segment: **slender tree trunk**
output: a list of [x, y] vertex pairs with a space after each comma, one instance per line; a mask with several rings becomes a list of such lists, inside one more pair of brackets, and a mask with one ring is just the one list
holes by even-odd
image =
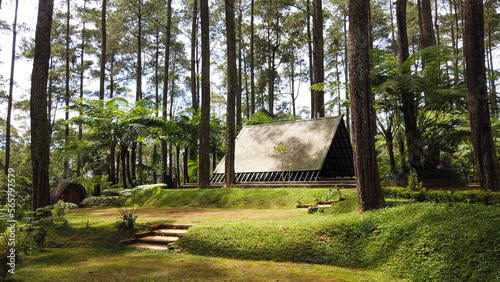
[[349, 60], [351, 63], [349, 67], [350, 81], [350, 92], [352, 127], [354, 162], [358, 195], [358, 213], [375, 208], [384, 202], [384, 197], [381, 188], [375, 149], [375, 142], [374, 113], [372, 97], [370, 89], [370, 76], [369, 61], [369, 50], [370, 46], [369, 35], [369, 22], [370, 0], [349, 0]]
[[255, 106], [256, 102], [255, 95], [255, 86], [254, 55], [254, 0], [251, 0], [251, 10], [250, 39], [250, 71], [251, 79], [250, 77], [251, 85], [250, 89], [251, 93], [251, 114], [255, 114]]
[[473, 146], [474, 148], [476, 167], [481, 188], [494, 191], [499, 191], [500, 187], [500, 171], [493, 140], [490, 117], [489, 113], [488, 96], [486, 81], [484, 46], [484, 19], [483, 2], [475, 0], [465, 0], [465, 5], [464, 10], [465, 14], [464, 39], [464, 52], [466, 63], [466, 70], [468, 94], [468, 104]]
[[107, 44], [106, 17], [106, 10], [107, 0], [102, 0], [101, 23], [101, 47], [100, 70], [100, 79], [99, 98], [100, 100], [104, 100], [105, 87], [105, 72], [106, 60]]
[[234, 0], [225, 0], [226, 23], [227, 41], [227, 76], [228, 80], [227, 87], [228, 91], [227, 96], [226, 133], [225, 171], [227, 188], [235, 185], [235, 167], [234, 163], [235, 145], [235, 98], [237, 94], [238, 83], [236, 59], [236, 40], [235, 23]]
[[[120, 159], [121, 153], [120, 151], [120, 153], [116, 153], [116, 162], [115, 181], [116, 183], [114, 184], [118, 184], [120, 181], [120, 165], [121, 157]], [[116, 147], [115, 145], [115, 149], [116, 151]]]
[[[170, 58], [171, 31], [172, 6], [172, 0], [168, 0], [167, 13], [167, 21], [165, 49], [165, 58], [163, 95], [162, 99], [163, 111], [163, 117], [164, 121], [167, 121], [167, 107], [168, 101], [167, 97], [168, 91], [168, 81]], [[168, 146], [166, 141], [162, 139], [162, 182], [166, 184], [167, 178], [167, 172]]]
[[236, 95], [236, 124], [241, 127], [242, 121], [242, 66], [242, 47], [243, 43], [242, 30], [242, 18], [241, 1], [239, 1], [239, 5], [238, 22], [238, 64], [238, 79]]
[[[67, 0], [66, 28], [66, 34], [65, 67], [65, 103], [66, 107], [65, 112], [65, 121], [69, 121], [69, 103], [71, 94], [70, 93], [69, 80], [70, 82], [70, 70], [69, 66], [70, 62], [70, 52], [69, 48], [70, 38], [70, 0]], [[69, 160], [65, 157], [63, 166], [63, 178], [65, 179], [69, 178]], [[69, 124], [66, 124], [65, 129], [65, 146], [67, 149], [69, 138]]]
[[403, 139], [399, 140], [398, 141], [398, 146], [400, 158], [401, 171], [403, 171], [403, 172], [408, 170], [406, 165], [405, 150], [405, 144]]
[[[309, 75], [310, 85], [314, 85], [314, 75], [313, 54], [312, 41], [311, 28], [311, 21], [310, 21], [312, 13], [310, 11], [310, 7], [311, 5], [310, 0], [307, 0], [306, 6], [307, 28], [308, 53], [309, 73]], [[314, 101], [315, 103], [314, 95], [314, 91], [310, 89], [311, 99], [311, 118], [315, 118], [315, 117], [314, 108], [315, 110]]]
[[4, 171], [5, 175], [9, 175], [10, 162], [11, 126], [11, 116], [13, 100], [14, 71], [15, 67], [16, 42], [17, 32], [17, 22], [18, 8], [19, 0], [16, 0], [15, 5], [15, 11], [13, 27], [12, 55], [11, 58], [11, 70], [9, 84], [9, 91], [7, 112], [6, 131], [6, 149]]
[[[499, 117], [499, 111], [498, 100], [496, 90], [496, 85], [495, 76], [496, 75], [492, 74], [489, 79], [490, 85], [490, 99], [491, 107], [490, 105], [492, 115], [497, 118]], [[488, 36], [487, 45], [487, 56], [488, 54], [487, 60], [490, 70], [494, 70], [493, 49], [492, 45], [493, 45], [492, 41], [494, 34], [492, 28], [491, 23], [487, 23], [487, 32]], [[487, 12], [490, 13], [490, 5], [487, 5]]]
[[[160, 103], [159, 90], [159, 52], [160, 46], [159, 29], [157, 29], [156, 32], [156, 42], [155, 63], [155, 74], [154, 78], [155, 84], [155, 101], [156, 105], [155, 116], [158, 117], [159, 115], [159, 107]], [[157, 183], [157, 176], [158, 154], [158, 146], [155, 144], [153, 148], [153, 168], [154, 166], [153, 175], [153, 183]]]
[[[313, 35], [313, 44], [314, 50], [313, 54], [314, 78], [314, 84], [323, 83], [324, 81], [324, 51], [323, 28], [323, 17], [322, 0], [314, 0]], [[314, 118], [323, 117], [325, 116], [324, 107], [324, 91], [313, 91], [314, 99], [314, 106], [313, 110], [314, 114]]]
[[[83, 21], [82, 26], [82, 34], [81, 32], [82, 39], [81, 43], [80, 72], [80, 90], [79, 88], [80, 96], [80, 104], [81, 106], [83, 102], [84, 92], [84, 88], [83, 84], [84, 82], [85, 62], [84, 58], [85, 52], [85, 47], [86, 19], [85, 21], [86, 5], [87, 1], [85, 0], [84, 0], [84, 4], [82, 12], [82, 17]], [[82, 161], [80, 156], [79, 155], [77, 162], [76, 176], [79, 177], [81, 176], [81, 171]], [[78, 141], [81, 141], [83, 137], [83, 130], [81, 125], [78, 125]], [[79, 115], [82, 115], [81, 111]]]
[[421, 0], [422, 2], [422, 7], [421, 5], [422, 11], [422, 48], [424, 48], [435, 45], [435, 40], [432, 20], [433, 20], [432, 16], [432, 12], [430, 0]]
[[120, 148], [121, 154], [122, 172], [122, 183], [124, 188], [127, 188], [127, 164], [126, 166], [127, 158], [127, 153], [128, 149], [126, 146], [122, 145], [121, 146], [121, 150]]
[[35, 37], [35, 45], [31, 86], [30, 110], [31, 126], [31, 151], [32, 173], [32, 191], [33, 210], [50, 205], [49, 168], [50, 142], [50, 128], [49, 119], [47, 111], [47, 86], [49, 65], [51, 46], [51, 29], [54, 3], [53, 0], [39, 0], [37, 23]]
[[[344, 72], [345, 78], [345, 82], [346, 88], [345, 86], [346, 96], [346, 100], [350, 100], [349, 93], [349, 86], [348, 88], [349, 82], [349, 71], [348, 46], [348, 42], [347, 33], [348, 35], [347, 26], [347, 16], [344, 20], [344, 45], [345, 51], [344, 49], [345, 57], [345, 64], [344, 68], [345, 74]], [[346, 125], [349, 136], [351, 131], [350, 128], [351, 123], [350, 120], [350, 107], [348, 104], [346, 107]]]
[[436, 45], [440, 45], [440, 30], [438, 22], [438, 14], [439, 16], [438, 9], [438, 1], [436, 0], [434, 0], [434, 13], [435, 11], [434, 20], [435, 38], [435, 43]]
[[189, 155], [189, 148], [187, 147], [184, 148], [183, 161], [183, 165], [184, 179], [184, 183], [189, 183], [189, 169], [188, 165]]
[[199, 107], [198, 99], [197, 94], [197, 87], [196, 64], [196, 53], [197, 31], [197, 25], [198, 5], [198, 1], [194, 0], [193, 5], [193, 17], [192, 21], [191, 40], [191, 86], [192, 102], [192, 106], [193, 110], [198, 111]]
[[[419, 135], [417, 123], [417, 114], [415, 102], [416, 98], [413, 93], [401, 93], [402, 108], [406, 131], [409, 154], [409, 164], [415, 169], [422, 169], [421, 150], [418, 144], [419, 139]], [[398, 31], [399, 53], [399, 62], [401, 65], [409, 58], [408, 42], [406, 24], [406, 10], [407, 0], [398, 0], [396, 3], [396, 12]], [[408, 74], [410, 70], [405, 69], [401, 70], [404, 74]]]
[[199, 157], [199, 173], [198, 184], [199, 188], [210, 188], [210, 160], [209, 156], [210, 110], [210, 52], [209, 29], [209, 9], [208, 0], [201, 0], [201, 26], [202, 48], [202, 86], [201, 105], [200, 128]]
[[115, 159], [116, 141], [114, 140], [112, 140], [109, 145], [110, 153], [109, 161], [110, 159], [109, 166], [108, 181], [112, 183], [112, 184], [116, 184], [115, 175], [116, 171], [115, 164]]

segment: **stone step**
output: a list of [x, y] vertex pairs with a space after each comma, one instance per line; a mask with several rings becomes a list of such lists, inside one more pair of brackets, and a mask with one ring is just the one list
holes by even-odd
[[136, 243], [132, 243], [134, 244], [129, 244], [126, 246], [131, 247], [132, 247], [140, 249], [146, 249], [163, 251], [164, 250], [168, 250], [168, 245], [156, 245], [152, 244]]
[[152, 236], [140, 237], [142, 238], [137, 238], [137, 242], [140, 243], [148, 244], [152, 244], [167, 245], [176, 242], [179, 238], [180, 237], [163, 236], [155, 235], [150, 235]]
[[187, 229], [157, 229], [152, 231], [151, 231], [154, 235], [172, 237], [180, 237], [187, 232]]
[[163, 229], [172, 229], [181, 230], [185, 230], [189, 229], [192, 225], [188, 224], [158, 224], [154, 225], [151, 225], [149, 229], [150, 231], [154, 230]]

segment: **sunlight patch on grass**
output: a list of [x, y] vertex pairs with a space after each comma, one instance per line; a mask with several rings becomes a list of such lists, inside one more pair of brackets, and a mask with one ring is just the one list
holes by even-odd
[[285, 263], [215, 258], [170, 252], [160, 252], [136, 250], [127, 250], [120, 252], [114, 252], [92, 249], [48, 249], [38, 256], [31, 258], [27, 257], [15, 277], [21, 281], [159, 281], [236, 281], [240, 280], [253, 281], [259, 280], [300, 281], [391, 281], [381, 273], [367, 270], [343, 268], [332, 266], [304, 264], [298, 263]]

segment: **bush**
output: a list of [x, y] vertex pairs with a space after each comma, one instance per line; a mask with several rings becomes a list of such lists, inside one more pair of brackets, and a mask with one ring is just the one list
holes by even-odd
[[419, 202], [427, 201], [437, 203], [451, 203], [455, 202], [470, 203], [478, 203], [488, 205], [500, 205], [500, 193], [494, 192], [476, 190], [460, 191], [435, 191], [431, 190], [413, 191], [407, 188], [395, 187], [382, 187], [385, 196], [390, 197], [408, 199], [412, 199]]

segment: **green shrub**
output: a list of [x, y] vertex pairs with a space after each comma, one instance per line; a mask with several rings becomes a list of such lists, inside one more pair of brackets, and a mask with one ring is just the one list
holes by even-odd
[[437, 203], [452, 203], [456, 202], [469, 203], [478, 203], [488, 205], [500, 205], [500, 193], [495, 192], [475, 190], [459, 191], [436, 191], [432, 190], [424, 191], [412, 191], [408, 188], [394, 187], [382, 187], [385, 196], [390, 197], [408, 199], [412, 199], [419, 202], [427, 201]]
[[422, 184], [423, 183], [418, 181], [418, 175], [416, 171], [415, 170], [411, 170], [408, 176], [408, 184], [407, 188], [411, 191], [417, 192], [423, 190]]

